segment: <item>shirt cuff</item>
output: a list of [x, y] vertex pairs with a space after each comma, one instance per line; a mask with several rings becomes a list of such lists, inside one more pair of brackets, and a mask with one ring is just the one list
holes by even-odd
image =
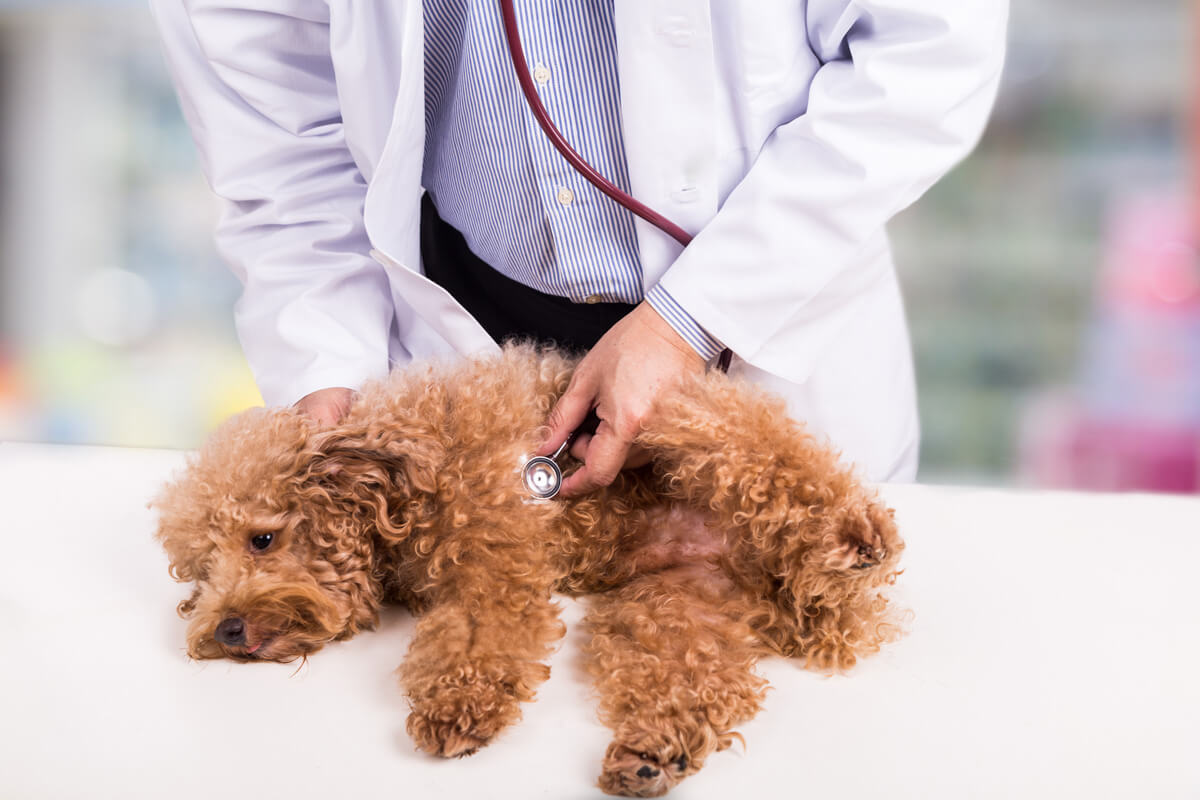
[[724, 345], [714, 338], [683, 309], [664, 287], [657, 285], [647, 291], [644, 298], [699, 355], [707, 361], [717, 356], [724, 349]]

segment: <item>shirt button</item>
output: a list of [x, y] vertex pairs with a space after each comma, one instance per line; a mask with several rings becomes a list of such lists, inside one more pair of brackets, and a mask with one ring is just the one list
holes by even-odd
[[694, 186], [684, 186], [670, 193], [671, 199], [680, 204], [687, 204], [692, 203], [699, 199], [699, 189]]
[[567, 187], [559, 187], [556, 197], [557, 201], [564, 207], [568, 207], [572, 204], [574, 197], [574, 192]]
[[584, 301], [587, 304], [596, 304], [602, 302], [603, 298], [597, 294], [592, 294], [594, 295], [587, 296]]
[[532, 74], [534, 79], [539, 86], [544, 86], [549, 80], [551, 76], [550, 70], [544, 65], [539, 62], [534, 69]]

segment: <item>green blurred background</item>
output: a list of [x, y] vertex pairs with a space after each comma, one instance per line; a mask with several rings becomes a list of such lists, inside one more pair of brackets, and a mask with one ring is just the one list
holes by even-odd
[[[1192, 198], [1189, 117], [1196, 90], [1194, 9], [1186, 0], [1092, 1], [1013, 0], [1008, 68], [994, 118], [977, 152], [891, 226], [914, 338], [923, 428], [922, 481], [1181, 491], [1200, 491], [1200, 288]], [[233, 332], [231, 316], [240, 288], [213, 251], [212, 233], [217, 207], [203, 181], [143, 2], [0, 2], [0, 439], [193, 448], [221, 418], [260, 401]]]

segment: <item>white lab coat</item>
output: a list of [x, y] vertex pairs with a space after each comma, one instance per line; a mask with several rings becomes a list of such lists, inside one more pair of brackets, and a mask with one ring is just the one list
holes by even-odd
[[[965, 155], [977, 141], [993, 102], [1003, 59], [1008, 0], [614, 0], [625, 142], [633, 194], [696, 236], [687, 250], [639, 219], [637, 229], [646, 287], [661, 281], [697, 321], [736, 353], [733, 370], [786, 395], [792, 414], [826, 435], [872, 479], [912, 479], [918, 435], [909, 339], [884, 225]], [[236, 312], [239, 335], [266, 402], [285, 405], [323, 386], [354, 386], [413, 359], [493, 350], [496, 346], [456, 301], [421, 275], [418, 232], [424, 131], [422, 6], [420, 0], [151, 0], [168, 59], [207, 177], [225, 204], [217, 235], [218, 248], [246, 286]]]

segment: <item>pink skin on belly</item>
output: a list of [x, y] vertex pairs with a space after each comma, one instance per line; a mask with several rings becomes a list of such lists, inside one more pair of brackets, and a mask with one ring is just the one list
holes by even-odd
[[697, 568], [704, 573], [711, 571], [728, 548], [724, 532], [706, 523], [707, 518], [704, 513], [679, 506], [653, 508], [646, 514], [646, 523], [641, 532], [642, 536], [628, 556], [637, 564], [637, 573], [657, 572], [674, 568]]

